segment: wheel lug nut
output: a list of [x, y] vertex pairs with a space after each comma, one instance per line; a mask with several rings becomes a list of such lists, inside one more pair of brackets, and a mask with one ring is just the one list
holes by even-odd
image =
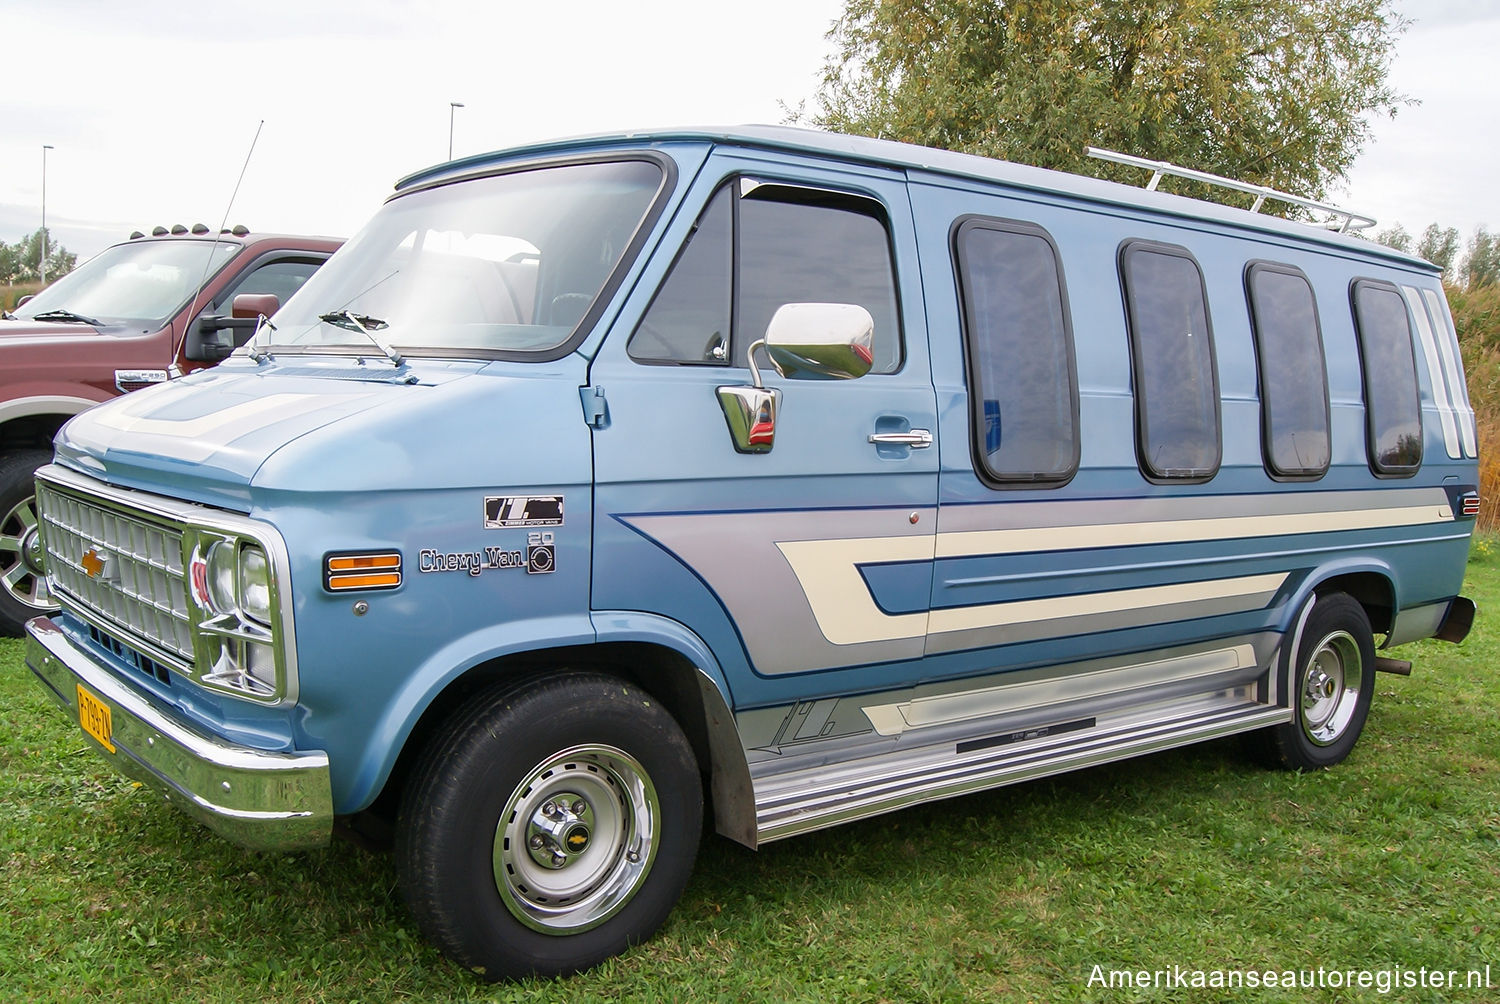
[[540, 850], [544, 845], [544, 839], [539, 835], [533, 835], [529, 841], [529, 846], [533, 849]]
[[581, 800], [574, 802], [571, 808], [574, 815], [583, 815], [587, 809], [586, 803]]

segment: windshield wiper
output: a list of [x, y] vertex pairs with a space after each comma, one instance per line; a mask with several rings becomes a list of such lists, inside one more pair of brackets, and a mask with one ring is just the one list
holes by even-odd
[[321, 321], [344, 329], [357, 331], [365, 336], [385, 354], [395, 367], [399, 368], [404, 365], [404, 359], [393, 347], [373, 332], [389, 327], [386, 321], [366, 315], [358, 314], [351, 310], [345, 309], [318, 315]]
[[55, 309], [34, 314], [31, 320], [44, 321], [53, 321], [67, 323], [82, 323], [97, 326], [103, 323], [94, 318], [64, 309]]

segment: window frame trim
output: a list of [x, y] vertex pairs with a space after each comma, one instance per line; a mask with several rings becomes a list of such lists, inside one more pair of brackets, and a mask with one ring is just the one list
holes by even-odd
[[[971, 465], [981, 483], [994, 490], [1052, 490], [1066, 486], [1076, 478], [1081, 466], [1082, 424], [1075, 337], [1062, 256], [1052, 235], [1042, 225], [1032, 222], [972, 213], [958, 217], [950, 227], [949, 242], [958, 308], [961, 343], [965, 356]], [[994, 473], [985, 461], [982, 436], [983, 414], [983, 393], [978, 371], [979, 361], [974, 332], [969, 322], [970, 300], [965, 291], [966, 259], [962, 243], [965, 236], [978, 228], [1041, 238], [1052, 252], [1057, 277], [1066, 356], [1070, 377], [1070, 415], [1072, 422], [1072, 456], [1066, 473], [1057, 477], [1007, 478]]]
[[[1139, 471], [1149, 483], [1160, 485], [1202, 484], [1210, 482], [1218, 475], [1223, 463], [1222, 391], [1218, 371], [1216, 344], [1205, 276], [1201, 264], [1187, 247], [1143, 238], [1128, 238], [1119, 245], [1116, 257], [1131, 367], [1131, 389], [1134, 402], [1136, 451]], [[1160, 474], [1148, 463], [1147, 437], [1149, 432], [1146, 411], [1147, 391], [1141, 379], [1142, 357], [1137, 314], [1131, 292], [1131, 255], [1138, 250], [1181, 258], [1191, 263], [1197, 275], [1200, 295], [1204, 311], [1212, 391], [1215, 444], [1214, 462], [1206, 473], [1186, 475]]]
[[[1329, 385], [1326, 347], [1321, 330], [1321, 315], [1315, 290], [1310, 279], [1303, 270], [1294, 265], [1268, 259], [1252, 259], [1246, 263], [1243, 272], [1243, 282], [1251, 331], [1251, 345], [1256, 357], [1257, 388], [1261, 415], [1261, 447], [1263, 467], [1273, 481], [1289, 483], [1306, 483], [1319, 481], [1326, 476], [1332, 465], [1332, 446], [1331, 391]], [[1272, 431], [1270, 411], [1265, 393], [1266, 378], [1260, 319], [1257, 313], [1253, 285], [1254, 276], [1262, 271], [1298, 277], [1305, 283], [1312, 301], [1315, 337], [1320, 360], [1322, 377], [1324, 429], [1328, 442], [1328, 461], [1316, 472], [1287, 473], [1277, 469], [1270, 448]]]

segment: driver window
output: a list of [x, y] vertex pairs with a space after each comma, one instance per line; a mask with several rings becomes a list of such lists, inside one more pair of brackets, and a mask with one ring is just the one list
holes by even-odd
[[881, 209], [874, 200], [797, 186], [737, 179], [721, 187], [707, 206], [627, 346], [629, 355], [638, 362], [693, 365], [742, 365], [747, 346], [764, 335], [769, 319], [781, 305], [794, 302], [853, 303], [867, 308], [875, 322], [873, 373], [892, 373], [902, 365], [902, 348], [890, 239]]
[[254, 269], [244, 276], [216, 301], [212, 312], [228, 316], [231, 310], [234, 297], [241, 294], [269, 294], [277, 296], [277, 303], [283, 305], [322, 264], [321, 260], [276, 260]]

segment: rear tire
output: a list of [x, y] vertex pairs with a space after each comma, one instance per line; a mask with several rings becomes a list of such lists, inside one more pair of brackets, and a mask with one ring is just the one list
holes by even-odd
[[1300, 644], [1294, 659], [1284, 659], [1281, 678], [1295, 715], [1291, 722], [1265, 730], [1266, 750], [1274, 763], [1285, 768], [1309, 770], [1329, 767], [1342, 761], [1350, 754], [1367, 720], [1374, 684], [1375, 650], [1369, 620], [1361, 604], [1346, 594], [1335, 593], [1317, 598], [1303, 628]]
[[427, 749], [409, 785], [397, 820], [396, 857], [403, 893], [423, 933], [453, 959], [488, 980], [565, 975], [586, 969], [648, 938], [667, 917], [687, 883], [696, 855], [702, 820], [702, 787], [692, 749], [673, 718], [647, 694], [620, 679], [572, 672], [512, 689], [489, 692], [468, 705]]
[[42, 550], [38, 536], [34, 478], [36, 470], [51, 461], [51, 451], [27, 448], [0, 457], [0, 634], [19, 637], [27, 620], [56, 610], [42, 567]]

